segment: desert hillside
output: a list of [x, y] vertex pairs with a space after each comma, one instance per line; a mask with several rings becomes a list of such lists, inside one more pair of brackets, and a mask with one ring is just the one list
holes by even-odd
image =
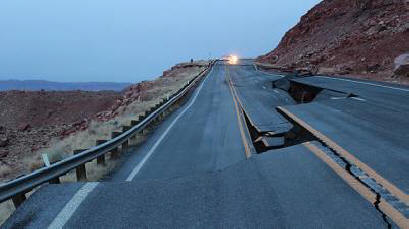
[[0, 92], [0, 182], [14, 178], [42, 166], [41, 153], [63, 156], [71, 154], [74, 149], [82, 149], [89, 148], [95, 145], [97, 139], [109, 139], [111, 132], [120, 130], [122, 124], [129, 125], [129, 121], [135, 119], [147, 109], [159, 102], [163, 98], [177, 90], [207, 67], [208, 62], [196, 62], [194, 63], [179, 64], [164, 72], [162, 76], [152, 81], [145, 81], [129, 86], [121, 92], [105, 91], [94, 92], [84, 91], [10, 91]]
[[[284, 69], [308, 69], [314, 73], [330, 75], [349, 75], [357, 77], [392, 81], [398, 78], [407, 79], [409, 68], [409, 41], [409, 0], [324, 0], [304, 15], [296, 26], [286, 33], [276, 49], [258, 58], [258, 62], [273, 64]], [[406, 63], [406, 67], [401, 66]]]

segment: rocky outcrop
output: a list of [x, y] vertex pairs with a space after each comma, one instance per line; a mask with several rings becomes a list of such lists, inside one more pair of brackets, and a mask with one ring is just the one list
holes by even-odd
[[0, 141], [0, 147], [6, 147], [9, 143], [9, 139], [7, 138], [1, 138]]
[[[409, 77], [409, 53], [406, 53], [401, 55], [395, 59], [395, 66], [394, 73], [396, 77]], [[409, 37], [408, 38], [409, 40]]]
[[299, 69], [316, 69], [318, 74], [341, 75], [351, 74], [364, 75], [377, 75], [386, 78], [395, 76], [395, 58], [409, 51], [409, 2], [405, 0], [324, 0], [304, 15], [296, 26], [286, 33], [276, 49], [258, 58], [259, 62], [273, 64], [284, 68]]

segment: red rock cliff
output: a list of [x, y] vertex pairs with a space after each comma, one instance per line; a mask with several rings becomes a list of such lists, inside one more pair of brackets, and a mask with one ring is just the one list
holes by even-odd
[[284, 67], [297, 68], [307, 68], [318, 70], [318, 73], [329, 74], [347, 74], [370, 75], [386, 78], [394, 76], [395, 64], [395, 59], [405, 53], [409, 53], [409, 0], [324, 0], [304, 15], [296, 26], [287, 32], [276, 49], [258, 58], [259, 62], [269, 63]]

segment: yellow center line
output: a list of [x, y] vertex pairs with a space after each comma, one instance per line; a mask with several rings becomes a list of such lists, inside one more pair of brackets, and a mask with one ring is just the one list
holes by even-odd
[[242, 113], [241, 113], [237, 103], [236, 96], [233, 90], [233, 87], [231, 83], [230, 77], [230, 73], [227, 66], [225, 64], [226, 79], [230, 89], [230, 91], [232, 95], [235, 107], [237, 118], [238, 123], [240, 131], [243, 144], [245, 148], [245, 153], [247, 158], [249, 158], [251, 157], [251, 153], [250, 149], [244, 130], [242, 117]]
[[[333, 160], [324, 152], [316, 146], [308, 142], [302, 145], [311, 151], [311, 152], [325, 163], [338, 175], [351, 187], [369, 202], [373, 205], [376, 201], [376, 194], [372, 192], [369, 188], [365, 186], [361, 183], [356, 180], [353, 176], [346, 172], [344, 168], [343, 168]], [[402, 214], [387, 202], [385, 199], [381, 198], [381, 201], [379, 205], [379, 209], [383, 212], [389, 217], [401, 228], [408, 229], [409, 227], [409, 220]]]
[[355, 164], [389, 191], [395, 196], [403, 202], [409, 206], [409, 195], [408, 195], [390, 182], [377, 173], [377, 172], [366, 164], [362, 162], [351, 153], [346, 150], [337, 144], [332, 140], [317, 130], [313, 128], [305, 122], [283, 107], [278, 107], [278, 109], [285, 113], [289, 117], [313, 134], [316, 137], [321, 140], [331, 148], [339, 154], [344, 157], [348, 160]]

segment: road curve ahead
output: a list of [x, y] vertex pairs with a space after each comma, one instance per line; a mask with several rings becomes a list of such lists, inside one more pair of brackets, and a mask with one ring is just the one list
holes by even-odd
[[[261, 94], [250, 92], [264, 83], [245, 84], [250, 88], [238, 92], [233, 77], [248, 77], [245, 72], [259, 74], [245, 66], [233, 66], [244, 70], [237, 69], [236, 76], [230, 76], [232, 66], [227, 66], [222, 62], [218, 62], [185, 104], [162, 123], [142, 146], [128, 153], [120, 168], [110, 178], [98, 183], [75, 183], [44, 186], [27, 200], [2, 227], [7, 228], [193, 228], [389, 228], [384, 215], [347, 183], [339, 174], [312, 151], [310, 145], [321, 147], [319, 142], [315, 141], [267, 151], [257, 156], [253, 147], [245, 144], [251, 143], [250, 135], [244, 123], [242, 109], [244, 101], [248, 104], [253, 101], [260, 106], [268, 106], [272, 109], [277, 105], [294, 104], [289, 98], [279, 94], [273, 96], [271, 105], [268, 101], [256, 102]], [[270, 123], [267, 118], [259, 116], [253, 118], [255, 123], [260, 123], [262, 127], [285, 131], [293, 127], [274, 110], [264, 107], [261, 110], [267, 115], [274, 116]], [[252, 109], [253, 114], [257, 113], [257, 106], [246, 105]]]

